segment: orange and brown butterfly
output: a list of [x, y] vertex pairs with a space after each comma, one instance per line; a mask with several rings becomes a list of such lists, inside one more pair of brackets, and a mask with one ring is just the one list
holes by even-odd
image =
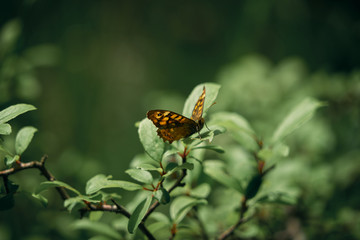
[[196, 132], [200, 132], [203, 127], [204, 123], [204, 119], [202, 117], [206, 91], [204, 87], [201, 95], [195, 105], [190, 119], [180, 114], [171, 111], [165, 110], [152, 110], [147, 113], [147, 116], [153, 123], [158, 129], [157, 130], [158, 135], [165, 141], [167, 141], [170, 143], [177, 140], [188, 137]]

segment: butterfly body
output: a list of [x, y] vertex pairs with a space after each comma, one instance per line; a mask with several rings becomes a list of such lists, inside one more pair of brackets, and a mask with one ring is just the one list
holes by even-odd
[[203, 92], [196, 104], [192, 113], [191, 119], [179, 114], [171, 111], [165, 110], [152, 110], [147, 113], [147, 116], [153, 123], [158, 129], [157, 130], [158, 135], [165, 141], [169, 141], [169, 143], [184, 138], [188, 137], [196, 132], [200, 132], [203, 127], [204, 123], [204, 119], [202, 117], [203, 108], [205, 97], [205, 86]]

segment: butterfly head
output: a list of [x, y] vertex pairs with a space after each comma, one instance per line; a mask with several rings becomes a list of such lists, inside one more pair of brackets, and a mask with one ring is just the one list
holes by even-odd
[[204, 118], [200, 118], [196, 123], [197, 123], [197, 132], [201, 132], [200, 131], [203, 127], [205, 122]]

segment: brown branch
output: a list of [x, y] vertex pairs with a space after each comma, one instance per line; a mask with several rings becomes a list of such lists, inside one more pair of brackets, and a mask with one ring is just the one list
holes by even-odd
[[237, 228], [242, 224], [250, 220], [252, 218], [250, 217], [246, 218], [240, 218], [236, 224], [232, 226], [224, 232], [219, 236], [218, 240], [222, 240], [227, 238], [231, 236], [235, 230]]
[[[18, 172], [28, 169], [38, 169], [45, 178], [49, 181], [56, 181], [55, 177], [49, 172], [45, 166], [45, 163], [48, 157], [45, 154], [40, 161], [33, 161], [26, 163], [21, 162], [17, 161], [15, 167], [0, 171], [0, 177], [2, 177], [4, 181], [6, 191], [9, 193], [8, 184], [8, 176], [15, 174]], [[95, 211], [112, 212], [121, 214], [130, 219], [131, 214], [123, 207], [119, 205], [113, 200], [114, 205], [104, 204], [99, 205], [88, 203], [86, 207], [80, 210], [82, 214], [88, 211]], [[151, 240], [156, 240], [153, 236], [145, 226], [143, 222], [139, 224], [139, 229]], [[61, 187], [56, 187], [56, 189], [63, 200], [69, 199], [70, 197], [65, 188]]]
[[[177, 181], [169, 188], [168, 193], [170, 193], [176, 188], [180, 186], [183, 186], [182, 181], [186, 176], [187, 174], [187, 170], [183, 168], [181, 177], [177, 179]], [[160, 204], [160, 203], [157, 199], [150, 207], [144, 217], [142, 221], [145, 222], [146, 220], [151, 214]], [[190, 151], [187, 151], [187, 147], [185, 147], [183, 153], [179, 153], [179, 154], [182, 158], [182, 163], [184, 164], [186, 161], [187, 155], [188, 155]]]
[[[55, 177], [46, 169], [45, 164], [46, 161], [48, 157], [47, 155], [44, 155], [41, 159], [40, 161], [33, 161], [25, 163], [19, 161], [17, 162], [16, 163], [15, 167], [0, 171], [0, 176], [4, 177], [4, 181], [9, 176], [18, 172], [28, 169], [34, 169], [32, 168], [38, 169], [45, 178], [49, 181], [54, 181]], [[56, 189], [63, 200], [70, 198], [70, 197], [64, 187], [56, 187]]]

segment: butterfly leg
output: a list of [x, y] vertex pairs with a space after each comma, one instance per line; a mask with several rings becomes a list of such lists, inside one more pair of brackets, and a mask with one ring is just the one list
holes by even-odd
[[202, 140], [200, 133], [200, 131], [198, 131], [199, 139]]
[[210, 131], [211, 131], [208, 127], [205, 121], [204, 123], [206, 128]]

